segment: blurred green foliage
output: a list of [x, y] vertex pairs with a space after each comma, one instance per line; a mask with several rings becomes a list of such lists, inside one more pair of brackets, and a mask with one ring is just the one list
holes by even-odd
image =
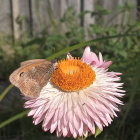
[[[133, 7], [127, 3], [125, 6], [119, 6], [117, 14], [105, 23], [104, 22], [104, 17], [112, 13], [112, 12], [99, 6], [97, 6], [95, 11], [85, 11], [79, 14], [80, 15], [75, 15], [74, 9], [70, 8], [66, 11], [63, 17], [58, 21], [51, 21], [53, 22], [51, 31], [45, 30], [41, 32], [39, 36], [33, 37], [28, 35], [24, 36], [19, 40], [13, 42], [12, 37], [0, 37], [0, 80], [1, 84], [0, 89], [2, 91], [6, 88], [8, 79], [8, 77], [13, 70], [18, 67], [20, 62], [29, 59], [42, 58], [46, 58], [57, 52], [66, 48], [66, 47], [74, 45], [84, 41], [86, 37], [85, 32], [83, 27], [78, 24], [79, 17], [83, 17], [87, 14], [89, 14], [96, 17], [96, 23], [89, 26], [89, 38], [93, 39], [98, 38], [102, 38], [105, 36], [110, 36], [122, 34], [127, 35], [124, 37], [117, 37], [112, 39], [108, 39], [100, 40], [95, 42], [91, 44], [91, 49], [97, 53], [102, 52], [106, 60], [112, 60], [113, 62], [110, 68], [111, 71], [118, 71], [123, 73], [122, 80], [125, 84], [124, 85], [124, 89], [126, 90], [126, 94], [124, 98], [125, 105], [119, 109], [122, 111], [118, 114], [119, 117], [115, 119], [111, 126], [105, 128], [101, 135], [97, 136], [96, 140], [136, 140], [140, 139], [140, 93], [140, 76], [139, 72], [140, 66], [140, 20], [130, 21], [130, 11]], [[15, 139], [36, 140], [41, 139], [45, 139], [49, 140], [54, 139], [53, 135], [48, 133], [44, 133], [41, 129], [41, 125], [35, 126], [32, 124], [32, 120], [28, 116], [14, 122], [0, 129], [0, 139], [6, 140]], [[0, 120], [1, 122], [11, 117], [17, 113], [23, 110], [23, 101], [16, 88], [12, 88], [8, 95], [0, 103]], [[124, 17], [121, 23], [112, 23], [121, 13]], [[83, 48], [71, 52], [75, 56], [82, 56]], [[66, 30], [62, 31], [61, 32], [60, 25], [63, 24]], [[129, 34], [135, 35], [133, 36], [126, 36]], [[88, 140], [93, 139], [92, 135]], [[64, 56], [66, 55], [58, 57], [61, 58], [66, 57]], [[6, 85], [1, 81], [5, 81]], [[64, 138], [69, 140], [70, 138]]]

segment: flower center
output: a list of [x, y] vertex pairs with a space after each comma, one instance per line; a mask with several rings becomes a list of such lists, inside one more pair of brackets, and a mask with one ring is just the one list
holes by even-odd
[[52, 75], [52, 79], [51, 77], [52, 82], [62, 90], [67, 91], [78, 91], [91, 85], [95, 79], [96, 76], [94, 71], [92, 69], [88, 64], [84, 63], [79, 59], [68, 59], [58, 62], [58, 63], [55, 70], [54, 69], [54, 73]]

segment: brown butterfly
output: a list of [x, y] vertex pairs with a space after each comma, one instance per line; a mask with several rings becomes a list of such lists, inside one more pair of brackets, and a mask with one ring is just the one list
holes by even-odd
[[10, 76], [10, 78], [9, 78], [11, 83], [20, 89], [21, 92], [26, 96], [34, 98], [38, 97], [42, 88], [43, 87], [47, 84], [49, 80], [54, 69], [54, 63], [46, 60], [47, 59], [32, 59], [34, 60], [29, 60], [22, 62], [20, 67], [13, 72]]

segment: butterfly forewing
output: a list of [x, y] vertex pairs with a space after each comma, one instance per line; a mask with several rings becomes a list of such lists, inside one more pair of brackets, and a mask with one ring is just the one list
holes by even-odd
[[50, 78], [53, 71], [53, 63], [44, 59], [34, 59], [36, 60], [31, 60], [25, 61], [21, 63], [21, 67], [14, 71], [10, 76], [10, 82], [14, 85], [19, 88], [22, 93], [26, 96], [35, 98], [39, 96], [41, 90], [48, 82]]

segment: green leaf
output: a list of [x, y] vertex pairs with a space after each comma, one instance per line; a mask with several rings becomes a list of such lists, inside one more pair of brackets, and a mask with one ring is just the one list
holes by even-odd
[[95, 134], [95, 138], [102, 132], [98, 127], [96, 127]]

